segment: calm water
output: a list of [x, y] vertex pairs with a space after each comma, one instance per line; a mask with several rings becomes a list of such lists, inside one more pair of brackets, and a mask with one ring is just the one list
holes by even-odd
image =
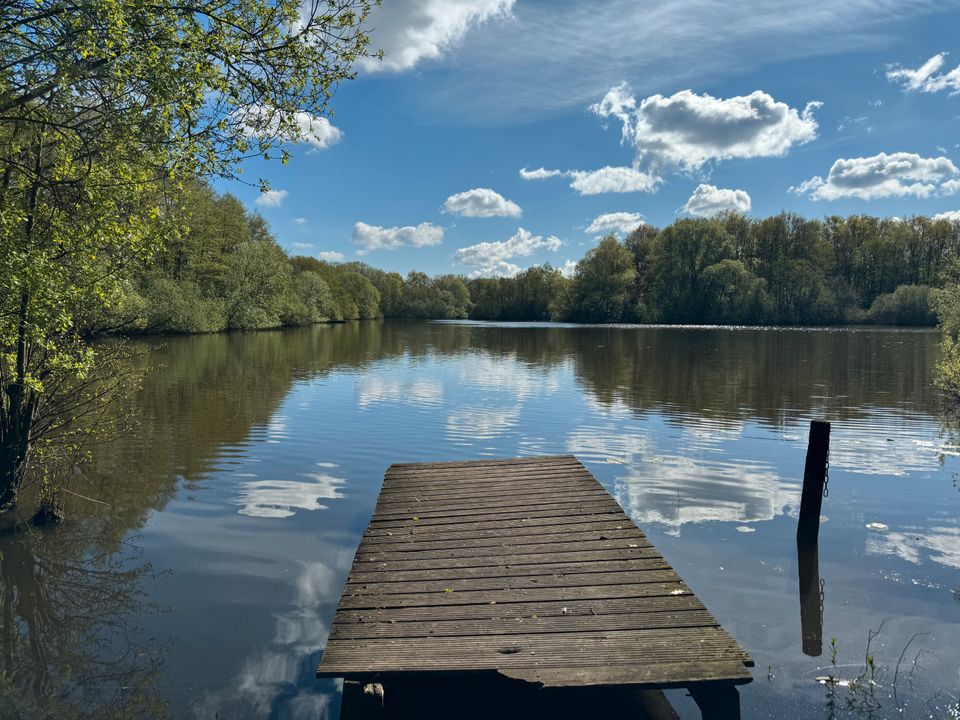
[[[384, 470], [389, 463], [574, 452], [599, 479], [756, 661], [755, 681], [741, 690], [745, 717], [955, 717], [960, 680], [960, 508], [956, 425], [945, 420], [931, 380], [939, 337], [929, 331], [598, 328], [388, 322], [176, 339], [142, 345], [150, 372], [131, 406], [140, 426], [128, 439], [102, 450], [73, 489], [106, 505], [73, 496], [67, 524], [56, 530], [0, 533], [0, 717], [14, 713], [4, 699], [14, 698], [25, 716], [65, 717], [324, 718], [339, 712], [339, 687], [312, 677], [357, 544], [372, 510]], [[824, 502], [817, 583], [808, 557], [802, 564], [811, 588], [801, 607], [794, 533], [809, 419], [834, 422], [828, 497]], [[863, 667], [869, 633], [879, 631], [870, 646], [877, 670], [874, 700], [840, 687], [832, 698], [816, 678], [831, 673], [853, 679]], [[682, 717], [700, 717], [682, 691], [669, 694]], [[831, 668], [830, 638], [836, 637], [836, 670]]]

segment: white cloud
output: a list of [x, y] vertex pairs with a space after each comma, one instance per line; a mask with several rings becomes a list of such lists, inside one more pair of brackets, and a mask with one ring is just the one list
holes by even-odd
[[654, 191], [658, 185], [657, 179], [629, 167], [615, 167], [608, 166], [592, 171], [581, 171], [577, 170], [569, 171], [566, 175], [572, 178], [570, 186], [581, 195], [591, 195], [605, 193], [650, 192]]
[[809, 0], [803, 3], [785, 3], [781, 0], [744, 0], [735, 4], [707, 0], [675, 0], [653, 6], [633, 0], [605, 0], [601, 2], [518, 2], [510, 22], [490, 23], [471, 33], [456, 53], [457, 70], [411, 89], [425, 111], [472, 123], [499, 125], [549, 116], [596, 101], [596, 91], [629, 79], [640, 98], [665, 88], [704, 87], [734, 78], [748, 77], [756, 69], [791, 60], [836, 55], [838, 47], [849, 53], [888, 46], [890, 37], [901, 31], [903, 22], [946, 11], [944, 2], [932, 0]]
[[605, 234], [616, 231], [625, 234], [629, 233], [640, 225], [644, 223], [644, 217], [639, 213], [619, 212], [598, 215], [586, 229], [586, 233], [597, 234]]
[[320, 260], [327, 262], [342, 262], [345, 258], [342, 253], [335, 251], [322, 251], [317, 253], [316, 257]]
[[488, 217], [521, 217], [521, 207], [489, 188], [477, 188], [452, 195], [445, 200], [444, 208], [445, 212], [467, 217], [483, 218]]
[[324, 149], [339, 142], [344, 133], [338, 128], [332, 125], [326, 117], [315, 117], [303, 112], [298, 112], [295, 119], [299, 129], [298, 140], [308, 143], [317, 149]]
[[264, 138], [278, 138], [285, 141], [309, 143], [314, 149], [322, 150], [338, 142], [343, 137], [343, 132], [331, 124], [327, 118], [322, 116], [313, 116], [302, 111], [286, 115], [275, 109], [262, 105], [253, 105], [235, 113], [243, 133], [249, 137]]
[[299, 226], [303, 226], [307, 224], [307, 219], [303, 217], [296, 217], [298, 218], [294, 218], [293, 222], [297, 225]]
[[877, 198], [911, 196], [923, 198], [936, 194], [951, 194], [960, 190], [960, 183], [956, 178], [960, 171], [947, 157], [925, 158], [914, 153], [899, 152], [891, 154], [880, 153], [875, 156], [835, 160], [826, 179], [816, 176], [789, 190], [797, 194], [808, 194], [814, 200], [834, 200], [842, 198], [857, 198], [867, 200]]
[[255, 204], [262, 207], [280, 207], [288, 194], [288, 190], [268, 190], [261, 193], [255, 200]]
[[889, 65], [885, 76], [890, 80], [899, 82], [906, 90], [932, 93], [947, 90], [952, 94], [960, 93], [960, 65], [945, 73], [939, 72], [944, 65], [947, 53], [943, 51], [933, 56], [917, 69], [904, 68], [899, 65]]
[[383, 52], [383, 60], [365, 59], [360, 63], [366, 71], [402, 71], [412, 69], [423, 59], [436, 59], [464, 38], [471, 29], [491, 19], [508, 17], [515, 0], [404, 0], [400, 2], [388, 2], [376, 9], [370, 20], [371, 50]]
[[311, 243], [297, 242], [292, 242], [291, 247], [302, 250], [311, 249], [315, 246]]
[[405, 246], [414, 247], [421, 247], [437, 245], [443, 241], [444, 229], [427, 222], [414, 226], [394, 227], [388, 228], [370, 225], [363, 222], [357, 222], [354, 226], [352, 237], [352, 242], [360, 247], [356, 254], [363, 255], [375, 250], [382, 249], [390, 250]]
[[559, 268], [562, 275], [568, 278], [572, 278], [576, 272], [577, 261], [566, 259], [563, 265]]
[[868, 118], [864, 116], [849, 116], [843, 118], [838, 125], [837, 132], [852, 131], [855, 129], [861, 129], [865, 134], [869, 135], [873, 133], [875, 128], [868, 124]]
[[533, 170], [529, 170], [525, 167], [520, 169], [519, 174], [522, 180], [538, 180], [561, 176], [564, 174], [562, 171], [554, 169], [548, 169], [541, 167]]
[[699, 184], [684, 206], [683, 211], [691, 215], [702, 217], [710, 217], [726, 211], [733, 211], [743, 213], [749, 212], [751, 208], [751, 198], [745, 190], [720, 188], [707, 184]]
[[490, 277], [492, 278], [509, 277], [513, 277], [520, 273], [523, 269], [518, 265], [502, 260], [496, 261], [487, 266], [480, 268], [469, 273], [468, 278]]
[[954, 223], [960, 223], [960, 210], [955, 210], [953, 211], [948, 211], [937, 214], [933, 216], [933, 220], [945, 220]]
[[576, 170], [551, 170], [540, 168], [531, 171], [524, 167], [518, 172], [523, 180], [541, 180], [556, 177], [566, 177], [571, 179], [570, 186], [581, 195], [592, 195], [605, 193], [654, 192], [660, 184], [658, 179], [630, 167], [605, 166], [599, 169], [590, 171]]
[[545, 238], [535, 235], [521, 227], [509, 240], [497, 242], [485, 242], [458, 249], [454, 256], [459, 263], [478, 269], [470, 273], [470, 277], [490, 276], [495, 277], [513, 276], [520, 271], [520, 267], [507, 261], [519, 257], [527, 257], [540, 250], [557, 251], [562, 244], [560, 240], [553, 236]]
[[611, 89], [601, 101], [591, 106], [591, 110], [601, 118], [618, 118], [623, 124], [623, 140], [635, 148], [637, 164], [658, 177], [676, 168], [689, 173], [700, 170], [708, 163], [726, 159], [783, 156], [794, 146], [812, 141], [817, 137], [818, 125], [812, 114], [821, 104], [811, 101], [801, 112], [761, 91], [725, 99], [684, 90], [667, 97], [657, 94], [637, 102], [624, 83]]

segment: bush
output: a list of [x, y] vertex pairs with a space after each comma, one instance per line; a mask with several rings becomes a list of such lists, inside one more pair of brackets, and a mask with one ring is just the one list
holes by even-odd
[[147, 316], [145, 332], [163, 334], [218, 332], [224, 329], [226, 325], [223, 303], [218, 300], [202, 297], [199, 288], [192, 282], [178, 282], [165, 278], [159, 278], [150, 283], [143, 293], [147, 301]]
[[937, 321], [931, 295], [931, 288], [921, 285], [901, 285], [892, 293], [883, 294], [877, 297], [867, 312], [866, 320], [871, 323], [893, 325], [935, 325]]

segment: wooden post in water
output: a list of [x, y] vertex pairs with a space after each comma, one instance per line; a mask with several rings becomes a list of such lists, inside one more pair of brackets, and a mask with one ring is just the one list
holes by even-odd
[[811, 422], [804, 474], [801, 503], [797, 533], [797, 543], [816, 543], [818, 538], [821, 508], [827, 469], [829, 449], [830, 423], [816, 420]]

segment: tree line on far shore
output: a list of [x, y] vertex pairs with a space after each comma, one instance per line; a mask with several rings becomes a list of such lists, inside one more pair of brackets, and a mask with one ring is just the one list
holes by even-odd
[[89, 334], [191, 333], [306, 325], [321, 322], [379, 318], [459, 319], [535, 321], [816, 325], [862, 323], [929, 325], [937, 323], [937, 307], [953, 297], [941, 289], [950, 285], [960, 254], [960, 227], [948, 221], [916, 217], [903, 220], [858, 216], [810, 220], [788, 212], [760, 220], [733, 213], [713, 219], [681, 219], [661, 230], [643, 224], [621, 241], [612, 235], [600, 240], [578, 263], [571, 278], [549, 265], [531, 267], [512, 277], [489, 278], [385, 272], [360, 262], [330, 263], [303, 256], [288, 257], [261, 216], [248, 212], [233, 195], [218, 194], [202, 182], [187, 184], [177, 219], [185, 229], [150, 259], [131, 265], [117, 295], [83, 317]]
[[547, 268], [532, 268], [512, 278], [469, 280], [473, 306], [470, 317], [478, 319], [699, 324], [772, 324], [805, 325], [873, 323], [908, 325], [935, 325], [937, 292], [949, 279], [945, 270], [960, 258], [960, 227], [947, 221], [916, 217], [905, 220], [881, 219], [869, 216], [833, 217], [813, 221], [789, 212], [758, 220], [732, 213], [713, 219], [681, 219], [661, 230], [642, 224], [621, 242], [614, 236], [605, 237], [580, 260], [570, 280]]

